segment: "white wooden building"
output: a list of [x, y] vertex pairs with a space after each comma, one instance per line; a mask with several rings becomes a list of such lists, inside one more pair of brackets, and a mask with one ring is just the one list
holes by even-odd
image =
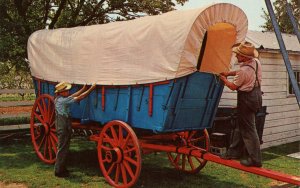
[[[263, 106], [267, 106], [267, 112], [269, 113], [266, 117], [263, 136], [263, 143], [262, 148], [284, 144], [300, 140], [300, 110], [295, 96], [291, 87], [288, 74], [284, 63], [276, 37], [274, 32], [248, 31], [246, 40], [253, 43], [256, 47], [260, 54], [259, 58], [262, 64], [263, 73], [262, 88], [264, 93], [263, 100]], [[286, 48], [289, 54], [289, 57], [298, 82], [300, 85], [300, 45], [295, 35], [283, 34], [283, 38], [285, 42]], [[236, 93], [231, 91], [227, 88], [225, 88], [222, 96], [220, 105], [225, 106], [236, 106]], [[238, 69], [237, 64], [232, 69]]]

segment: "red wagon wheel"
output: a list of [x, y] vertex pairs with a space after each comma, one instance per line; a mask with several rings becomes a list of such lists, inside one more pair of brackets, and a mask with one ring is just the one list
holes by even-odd
[[[187, 173], [194, 174], [198, 173], [206, 164], [207, 160], [202, 159], [194, 156], [177, 153], [167, 153], [169, 159], [171, 163], [175, 168], [179, 170]], [[178, 134], [177, 140], [180, 141], [179, 146], [186, 146], [191, 148], [200, 149], [205, 151], [209, 151], [209, 135], [206, 129], [202, 131], [188, 131]]]
[[30, 125], [31, 137], [34, 148], [39, 158], [44, 162], [49, 164], [53, 164], [56, 161], [57, 145], [58, 140], [56, 135], [55, 118], [55, 108], [54, 104], [53, 97], [47, 94], [41, 94], [36, 100], [33, 106], [31, 114]]
[[98, 158], [101, 170], [104, 176], [109, 183], [111, 185], [115, 187], [129, 187], [135, 184], [140, 174], [141, 168], [141, 153], [139, 143], [137, 137], [131, 127], [127, 124], [121, 121], [112, 121], [105, 125], [102, 131], [101, 131], [97, 149], [98, 151]]

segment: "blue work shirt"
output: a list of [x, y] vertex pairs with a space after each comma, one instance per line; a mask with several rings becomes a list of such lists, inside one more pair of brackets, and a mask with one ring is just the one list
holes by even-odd
[[67, 97], [59, 96], [57, 97], [56, 97], [54, 102], [55, 104], [55, 108], [57, 113], [64, 116], [69, 117], [70, 117], [70, 105], [75, 102], [77, 101], [72, 97], [70, 96]]

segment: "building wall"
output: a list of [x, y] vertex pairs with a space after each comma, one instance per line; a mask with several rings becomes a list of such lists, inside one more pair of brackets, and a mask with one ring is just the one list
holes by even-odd
[[[264, 92], [263, 101], [263, 105], [267, 107], [267, 112], [269, 113], [266, 117], [264, 132], [263, 137], [264, 145], [263, 143], [262, 148], [266, 148], [271, 146], [275, 146], [300, 140], [300, 110], [295, 96], [288, 94], [288, 74], [283, 60], [281, 54], [277, 51], [260, 51], [260, 60], [262, 64], [263, 74], [262, 89]], [[220, 105], [225, 106], [236, 106], [236, 92], [232, 92], [227, 88], [225, 88], [221, 100]], [[289, 57], [293, 67], [297, 67], [300, 71], [300, 54], [293, 53], [289, 55]], [[238, 69], [237, 65], [232, 69]]]

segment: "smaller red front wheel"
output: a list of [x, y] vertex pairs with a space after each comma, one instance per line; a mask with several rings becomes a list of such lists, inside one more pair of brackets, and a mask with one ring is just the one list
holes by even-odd
[[32, 109], [30, 123], [30, 129], [32, 141], [35, 150], [38, 156], [42, 161], [46, 163], [51, 164], [55, 163], [57, 151], [57, 144], [58, 140], [56, 135], [55, 118], [55, 109], [53, 97], [47, 94], [43, 94], [38, 97], [35, 102]]
[[[174, 167], [178, 170], [191, 174], [195, 174], [199, 172], [206, 164], [207, 160], [189, 155], [177, 153], [167, 153], [169, 160]], [[206, 129], [202, 131], [186, 131], [179, 134], [178, 135], [177, 140], [178, 146], [184, 146], [196, 149], [207, 151], [209, 151], [209, 135]]]
[[137, 181], [140, 174], [141, 168], [141, 152], [139, 144], [137, 137], [132, 129], [129, 125], [124, 122], [120, 121], [111, 121], [105, 125], [103, 129], [100, 134], [97, 147], [99, 164], [102, 172], [109, 184], [115, 187], [120, 187], [124, 188], [133, 186]]

